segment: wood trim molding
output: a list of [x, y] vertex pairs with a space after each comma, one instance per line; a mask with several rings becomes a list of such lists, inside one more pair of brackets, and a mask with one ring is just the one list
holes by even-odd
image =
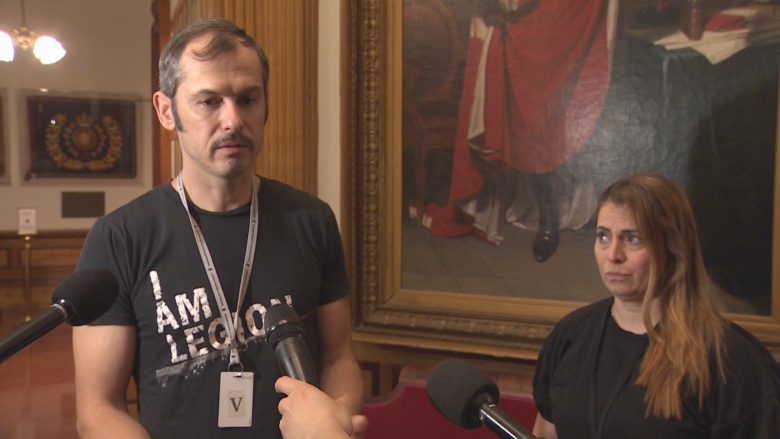
[[[170, 0], [153, 0], [151, 6], [154, 19], [152, 30], [151, 54], [152, 76], [152, 94], [159, 89], [159, 72], [158, 63], [161, 51], [170, 38], [171, 32]], [[154, 111], [152, 111], [152, 165], [153, 187], [171, 179], [173, 170], [172, 163], [172, 151], [171, 142], [173, 137], [172, 133], [162, 128]]]
[[[66, 230], [64, 231], [41, 231], [35, 235], [31, 235], [28, 243], [24, 237], [12, 232], [0, 232], [0, 310], [21, 310], [26, 308], [29, 293], [29, 303], [34, 310], [51, 305], [51, 294], [53, 289], [65, 278], [74, 272], [88, 230]], [[29, 278], [25, 275], [28, 262]], [[25, 248], [29, 242], [29, 249]]]

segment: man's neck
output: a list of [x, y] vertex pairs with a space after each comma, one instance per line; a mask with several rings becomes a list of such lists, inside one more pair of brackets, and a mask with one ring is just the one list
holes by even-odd
[[[190, 175], [185, 171], [182, 175], [183, 184], [188, 201], [199, 208], [211, 212], [223, 212], [235, 209], [249, 203], [251, 199], [253, 180], [254, 176], [251, 172], [234, 179], [212, 179], [206, 180]], [[175, 178], [172, 182], [174, 189], [179, 189]]]

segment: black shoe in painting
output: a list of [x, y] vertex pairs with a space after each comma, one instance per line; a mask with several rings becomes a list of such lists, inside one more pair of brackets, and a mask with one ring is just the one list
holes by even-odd
[[533, 254], [537, 262], [541, 263], [544, 262], [552, 256], [557, 249], [559, 238], [559, 232], [557, 228], [553, 229], [540, 229], [533, 243], [532, 248]]

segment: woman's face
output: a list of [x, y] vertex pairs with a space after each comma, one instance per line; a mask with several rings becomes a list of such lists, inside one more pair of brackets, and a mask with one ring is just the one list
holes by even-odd
[[650, 253], [644, 238], [640, 234], [635, 223], [633, 210], [629, 207], [616, 205], [610, 201], [602, 206], [598, 214], [596, 238], [594, 248], [594, 252], [602, 280], [613, 296], [625, 300], [641, 302], [647, 289], [650, 267]]

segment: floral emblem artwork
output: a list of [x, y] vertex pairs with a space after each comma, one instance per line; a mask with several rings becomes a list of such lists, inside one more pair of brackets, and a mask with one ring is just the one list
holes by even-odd
[[129, 178], [135, 177], [135, 110], [133, 101], [123, 100], [88, 99], [41, 96], [32, 96], [27, 99], [31, 120], [31, 164], [27, 178], [92, 177]]
[[111, 116], [104, 116], [98, 121], [94, 121], [86, 112], [82, 112], [75, 121], [69, 122], [65, 114], [57, 114], [47, 129], [46, 138], [46, 145], [49, 156], [59, 167], [70, 170], [89, 170], [98, 171], [109, 170], [113, 168], [122, 152], [123, 139], [117, 121]]

